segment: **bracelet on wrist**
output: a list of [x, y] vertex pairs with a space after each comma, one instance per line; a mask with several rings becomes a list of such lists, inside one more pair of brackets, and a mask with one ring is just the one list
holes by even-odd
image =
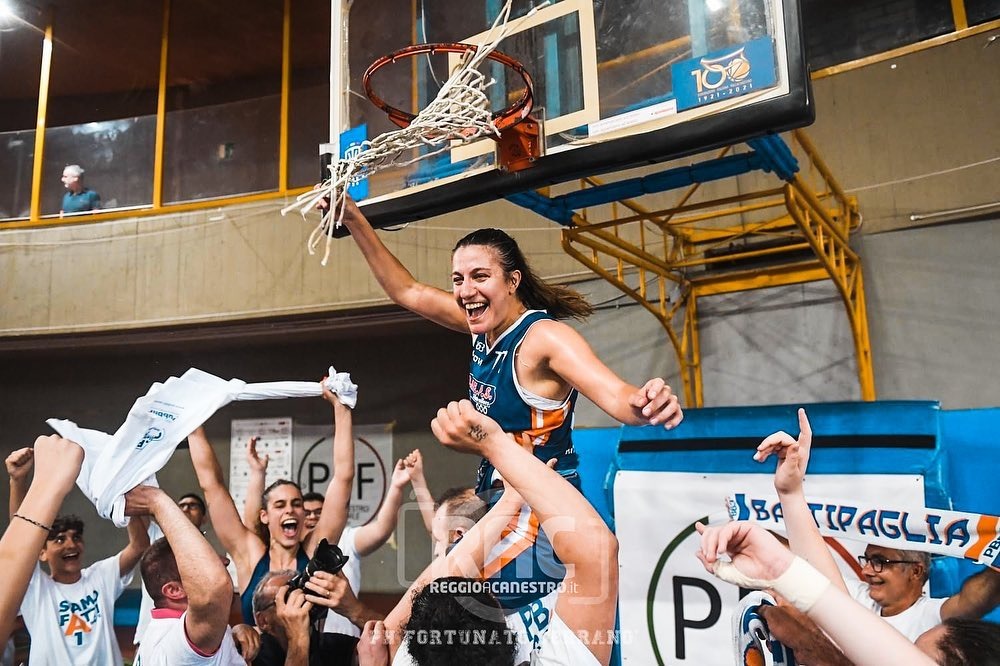
[[47, 526], [42, 523], [28, 517], [21, 515], [15, 512], [12, 517], [20, 519], [38, 527], [43, 530], [47, 533], [51, 532], [51, 527]]

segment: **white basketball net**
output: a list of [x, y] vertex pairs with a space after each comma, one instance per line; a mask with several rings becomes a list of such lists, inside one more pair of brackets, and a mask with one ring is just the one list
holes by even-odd
[[[500, 136], [493, 122], [489, 101], [485, 91], [496, 82], [477, 69], [508, 33], [511, 26], [507, 25], [513, 0], [507, 0], [496, 20], [475, 50], [464, 55], [462, 66], [455, 71], [442, 86], [434, 100], [418, 113], [408, 127], [386, 133], [361, 143], [358, 148], [330, 165], [331, 176], [313, 190], [299, 196], [295, 202], [282, 209], [282, 216], [295, 209], [304, 216], [325, 200], [331, 202], [307, 241], [309, 253], [314, 254], [325, 236], [325, 251], [321, 264], [327, 265], [334, 230], [341, 226], [346, 208], [347, 189], [353, 183], [391, 166], [405, 166], [430, 157], [449, 149], [452, 141], [470, 142], [489, 135]], [[405, 161], [398, 161], [399, 157], [409, 151], [424, 147], [433, 149]], [[525, 20], [548, 2], [536, 7], [518, 21]]]

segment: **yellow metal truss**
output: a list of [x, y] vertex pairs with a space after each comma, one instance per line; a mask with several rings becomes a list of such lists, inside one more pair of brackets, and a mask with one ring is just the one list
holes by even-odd
[[[701, 407], [704, 403], [697, 311], [699, 297], [832, 279], [844, 303], [854, 340], [862, 399], [874, 400], [875, 390], [860, 258], [849, 246], [849, 234], [861, 224], [857, 201], [843, 192], [804, 131], [791, 132], [789, 144], [803, 167], [791, 182], [777, 180], [777, 186], [728, 197], [694, 202], [699, 185], [692, 185], [672, 207], [654, 211], [631, 199], [611, 204], [609, 220], [591, 221], [586, 210], [573, 216], [573, 226], [563, 231], [562, 244], [565, 251], [648, 310], [663, 326], [677, 355], [686, 405]], [[597, 178], [585, 178], [580, 187], [602, 186]], [[717, 156], [722, 157], [732, 148], [725, 148]]]

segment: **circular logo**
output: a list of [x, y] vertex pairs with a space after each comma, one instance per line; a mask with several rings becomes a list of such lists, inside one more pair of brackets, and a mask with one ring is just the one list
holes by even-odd
[[[388, 476], [385, 464], [375, 447], [363, 437], [355, 437], [355, 474], [349, 509], [348, 523], [353, 526], [364, 525], [374, 519], [385, 498], [388, 482]], [[333, 433], [318, 439], [310, 445], [300, 462], [295, 479], [304, 492], [316, 492], [325, 493], [328, 485], [333, 476], [331, 455], [333, 443]]]

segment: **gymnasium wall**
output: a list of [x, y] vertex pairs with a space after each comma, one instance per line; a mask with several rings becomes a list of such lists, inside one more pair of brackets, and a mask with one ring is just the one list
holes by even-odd
[[[1000, 302], [996, 287], [1000, 282], [1000, 217], [976, 221], [898, 230], [855, 236], [854, 245], [862, 257], [877, 397], [881, 399], [924, 399], [940, 401], [944, 409], [1000, 406], [1000, 386], [994, 369], [1000, 366], [1000, 346], [997, 342]], [[831, 283], [823, 282], [699, 299], [705, 406], [759, 405], [860, 399], [853, 343], [842, 301]], [[624, 296], [599, 306], [599, 314], [579, 329], [607, 363], [623, 376], [638, 381], [642, 376], [662, 374], [680, 391], [673, 351], [660, 325]], [[587, 427], [611, 425], [610, 418], [589, 404], [577, 408], [578, 423]], [[598, 281], [578, 285], [596, 304], [615, 297], [618, 292]]]
[[[277, 216], [278, 202], [271, 201], [168, 216], [25, 231], [8, 231], [0, 235], [0, 271], [7, 293], [0, 321], [0, 337], [59, 332], [77, 332], [238, 319], [346, 309], [385, 301], [350, 242], [335, 242], [327, 269], [302, 250], [312, 223]], [[997, 49], [983, 49], [983, 35], [815, 81], [817, 122], [809, 131], [842, 186], [858, 195], [865, 218], [862, 234], [910, 225], [908, 214], [992, 202], [1000, 188], [1000, 173], [994, 161], [1000, 135], [989, 100], [1000, 97], [1000, 79], [984, 74], [997, 70]], [[543, 274], [554, 277], [580, 273], [580, 267], [558, 248], [558, 227], [506, 202], [496, 202], [437, 218], [388, 235], [390, 245], [422, 280], [446, 287], [448, 251], [462, 231], [493, 223], [513, 230]], [[747, 190], [756, 179], [747, 177], [704, 188], [724, 195]]]

